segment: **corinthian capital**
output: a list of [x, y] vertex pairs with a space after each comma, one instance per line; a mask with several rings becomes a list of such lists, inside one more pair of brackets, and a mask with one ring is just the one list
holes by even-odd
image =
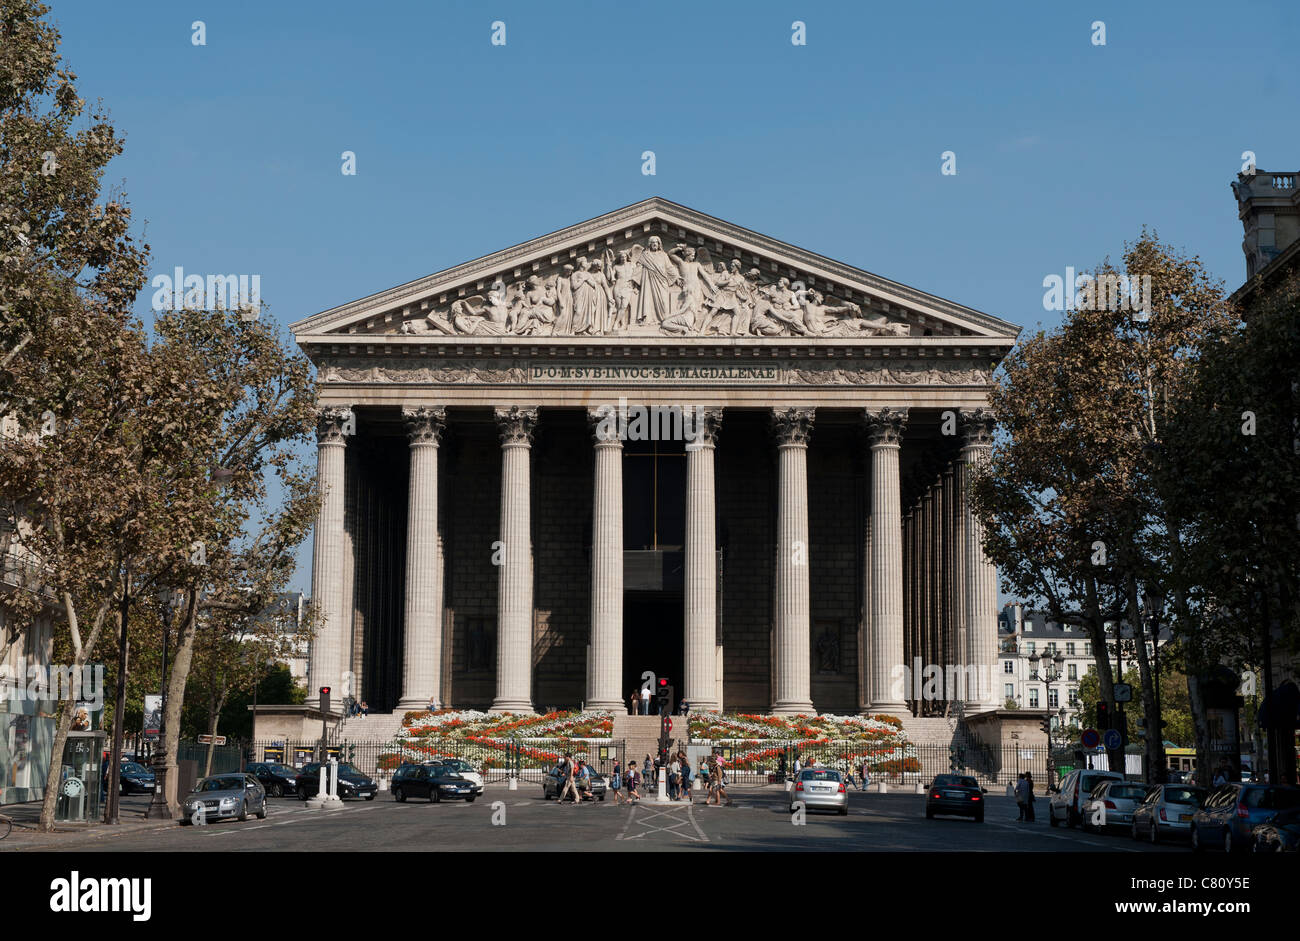
[[341, 445], [345, 443], [346, 437], [355, 433], [355, 416], [350, 407], [331, 406], [318, 409], [317, 416], [317, 436], [319, 444]]
[[446, 409], [440, 405], [430, 407], [403, 407], [401, 412], [410, 445], [437, 445], [445, 428], [446, 416]]
[[810, 439], [815, 418], [815, 408], [786, 407], [773, 409], [771, 419], [772, 429], [779, 446], [806, 446]]
[[686, 406], [683, 410], [683, 427], [686, 438], [686, 450], [715, 447], [723, 416], [722, 407]]
[[865, 409], [863, 415], [871, 447], [900, 444], [902, 435], [908, 421], [908, 409], [904, 408]]
[[992, 444], [995, 421], [993, 412], [985, 407], [975, 409], [962, 409], [959, 414], [961, 429], [963, 437], [963, 448], [990, 448]]
[[507, 408], [494, 408], [494, 416], [498, 426], [501, 445], [530, 445], [534, 429], [538, 420], [538, 407], [511, 406]]

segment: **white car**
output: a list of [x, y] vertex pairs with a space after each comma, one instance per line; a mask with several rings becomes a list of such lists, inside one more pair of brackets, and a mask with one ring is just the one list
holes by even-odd
[[1120, 826], [1131, 827], [1134, 812], [1147, 798], [1150, 789], [1146, 784], [1116, 780], [1107, 780], [1097, 784], [1084, 805], [1082, 823], [1083, 827], [1101, 833], [1109, 827]]
[[484, 776], [469, 763], [461, 759], [449, 758], [434, 759], [440, 764], [451, 769], [461, 777], [471, 782], [478, 788], [482, 788], [484, 784]]
[[1207, 789], [1181, 784], [1172, 783], [1154, 787], [1145, 802], [1135, 810], [1131, 827], [1131, 835], [1136, 840], [1144, 837], [1155, 843], [1172, 836], [1182, 838], [1189, 837], [1194, 813], [1203, 805], [1208, 796]]
[[1082, 807], [1097, 784], [1104, 780], [1124, 780], [1119, 773], [1095, 769], [1076, 769], [1067, 775], [1056, 790], [1052, 792], [1049, 802], [1049, 824], [1054, 827], [1063, 823], [1070, 827], [1078, 825], [1082, 820]]

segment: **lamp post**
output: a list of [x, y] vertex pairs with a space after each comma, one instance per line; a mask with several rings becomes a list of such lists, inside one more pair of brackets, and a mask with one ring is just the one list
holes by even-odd
[[[1045, 688], [1045, 706], [1049, 711], [1048, 734], [1048, 754], [1047, 758], [1048, 786], [1050, 790], [1052, 774], [1055, 766], [1053, 752], [1053, 743], [1050, 718], [1050, 694], [1052, 685], [1064, 679], [1063, 667], [1066, 657], [1059, 651], [1053, 655], [1045, 653], [1041, 655], [1035, 652], [1028, 657], [1031, 669], [1030, 680], [1043, 683]], [[1059, 710], [1060, 720], [1063, 724], [1064, 708]], [[1039, 674], [1040, 662], [1043, 667], [1043, 674]]]
[[169, 819], [170, 813], [165, 794], [167, 773], [166, 764], [167, 755], [165, 742], [166, 726], [168, 651], [169, 638], [172, 627], [173, 610], [181, 594], [165, 588], [158, 591], [156, 596], [162, 608], [162, 663], [160, 681], [161, 710], [158, 733], [158, 739], [153, 758], [155, 773], [155, 785], [146, 814], [146, 819], [154, 818]]

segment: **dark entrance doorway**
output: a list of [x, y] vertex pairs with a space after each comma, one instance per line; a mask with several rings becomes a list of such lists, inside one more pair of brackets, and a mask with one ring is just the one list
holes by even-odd
[[631, 591], [625, 593], [624, 606], [623, 667], [623, 694], [625, 698], [634, 690], [640, 690], [643, 682], [642, 676], [645, 671], [653, 671], [657, 677], [666, 677], [675, 686], [679, 700], [683, 692], [684, 638], [683, 599], [676, 593]]

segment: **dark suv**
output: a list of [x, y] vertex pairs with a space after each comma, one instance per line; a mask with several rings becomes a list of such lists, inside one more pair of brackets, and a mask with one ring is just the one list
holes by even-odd
[[1193, 816], [1191, 831], [1192, 849], [1200, 852], [1210, 847], [1220, 847], [1226, 852], [1249, 849], [1254, 841], [1252, 831], [1255, 826], [1266, 822], [1279, 811], [1300, 806], [1300, 787], [1232, 782], [1213, 791], [1204, 804]]

